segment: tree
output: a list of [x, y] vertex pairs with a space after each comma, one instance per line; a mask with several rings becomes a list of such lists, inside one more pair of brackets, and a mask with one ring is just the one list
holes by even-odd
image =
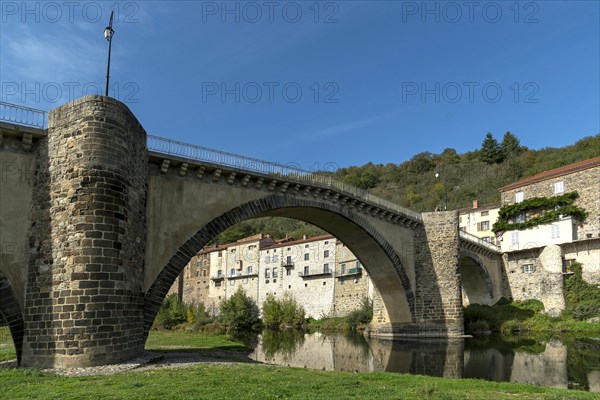
[[523, 148], [520, 146], [520, 142], [518, 138], [513, 134], [509, 131], [507, 131], [504, 136], [501, 145], [501, 147], [504, 158], [512, 158], [519, 155], [523, 152]]
[[227, 327], [229, 331], [237, 332], [246, 331], [251, 331], [255, 329], [259, 323], [259, 311], [257, 305], [251, 298], [247, 296], [245, 292], [242, 288], [239, 288], [229, 299], [222, 301], [220, 308], [220, 319]]
[[501, 147], [497, 140], [493, 137], [492, 133], [488, 132], [482, 144], [482, 147], [480, 153], [480, 160], [488, 164], [494, 164], [502, 162], [504, 158], [504, 155]]

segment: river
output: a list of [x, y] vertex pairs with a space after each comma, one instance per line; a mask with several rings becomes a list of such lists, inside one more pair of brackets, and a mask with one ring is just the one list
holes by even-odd
[[340, 334], [305, 333], [298, 331], [272, 331], [266, 330], [255, 342], [255, 349], [250, 356], [254, 360], [267, 363], [312, 369], [363, 372], [382, 371], [417, 374], [451, 378], [476, 378], [494, 381], [517, 382], [549, 387], [578, 389], [600, 392], [600, 338], [569, 338], [537, 340], [523, 337], [501, 337], [496, 335], [467, 339], [445, 340], [387, 340], [368, 338], [356, 333]]

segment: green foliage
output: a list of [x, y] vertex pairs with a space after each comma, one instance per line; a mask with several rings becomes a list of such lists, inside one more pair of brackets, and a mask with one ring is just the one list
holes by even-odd
[[282, 238], [288, 236], [296, 238], [300, 238], [304, 235], [311, 236], [322, 235], [326, 232], [315, 226], [302, 221], [288, 218], [270, 217], [263, 217], [241, 222], [223, 232], [214, 239], [211, 243], [213, 245], [231, 243], [243, 238], [260, 233], [269, 232], [275, 238]]
[[260, 325], [260, 321], [258, 317], [259, 311], [255, 302], [248, 296], [242, 288], [238, 288], [238, 290], [229, 298], [223, 301], [220, 306], [220, 321], [225, 325], [226, 325], [229, 332], [236, 332], [251, 331], [257, 329]]
[[298, 327], [305, 323], [305, 311], [301, 304], [299, 304], [291, 294], [285, 293], [281, 300], [277, 300], [272, 294], [268, 294], [263, 306], [263, 320], [264, 324], [270, 327], [279, 327], [282, 325], [290, 327], [293, 326]]
[[161, 306], [153, 324], [153, 329], [171, 329], [177, 325], [186, 321], [187, 315], [187, 310], [185, 304], [179, 301], [177, 294], [173, 293], [165, 298]]
[[565, 288], [566, 314], [576, 320], [583, 320], [600, 316], [600, 288], [595, 285], [590, 284], [585, 281], [582, 276], [582, 265], [579, 263], [572, 263], [571, 268], [573, 274], [565, 281]]
[[[503, 206], [499, 211], [498, 219], [493, 225], [491, 230], [495, 233], [510, 230], [521, 230], [533, 227], [542, 224], [559, 220], [561, 216], [571, 216], [577, 219], [581, 223], [587, 219], [588, 213], [582, 208], [572, 204], [579, 196], [578, 192], [575, 191], [556, 196], [548, 197], [537, 197], [525, 200], [519, 203]], [[512, 222], [517, 215], [527, 213], [538, 212], [539, 214], [522, 222]]]
[[493, 136], [493, 134], [488, 132], [482, 144], [479, 156], [480, 160], [487, 164], [494, 164], [501, 163], [504, 159], [504, 154], [501, 146], [498, 142]]
[[346, 317], [351, 327], [354, 329], [361, 325], [366, 325], [370, 323], [373, 317], [373, 302], [367, 297], [363, 297], [361, 300], [361, 305], [359, 309], [352, 312]]
[[502, 153], [504, 158], [506, 159], [515, 157], [522, 153], [524, 149], [520, 146], [520, 142], [518, 138], [513, 134], [511, 132], [507, 131], [504, 136], [501, 145]]

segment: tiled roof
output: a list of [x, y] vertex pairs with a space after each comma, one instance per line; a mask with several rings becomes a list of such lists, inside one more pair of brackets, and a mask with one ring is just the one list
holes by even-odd
[[595, 167], [600, 166], [600, 157], [596, 157], [594, 158], [582, 161], [539, 173], [535, 175], [507, 185], [499, 189], [502, 192], [525, 186], [553, 178], [577, 172]]

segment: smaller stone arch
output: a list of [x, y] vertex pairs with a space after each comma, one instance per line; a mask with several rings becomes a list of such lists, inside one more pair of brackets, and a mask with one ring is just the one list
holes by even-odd
[[494, 297], [494, 292], [492, 280], [481, 259], [478, 255], [470, 251], [462, 249], [460, 253], [459, 265], [460, 271], [463, 296], [463, 303], [465, 306], [471, 304], [477, 304], [492, 305]]
[[10, 282], [4, 273], [0, 270], [0, 312], [8, 323], [11, 334], [16, 351], [17, 357], [17, 364], [20, 365], [21, 360], [24, 332], [24, 323], [22, 311], [14, 290]]

